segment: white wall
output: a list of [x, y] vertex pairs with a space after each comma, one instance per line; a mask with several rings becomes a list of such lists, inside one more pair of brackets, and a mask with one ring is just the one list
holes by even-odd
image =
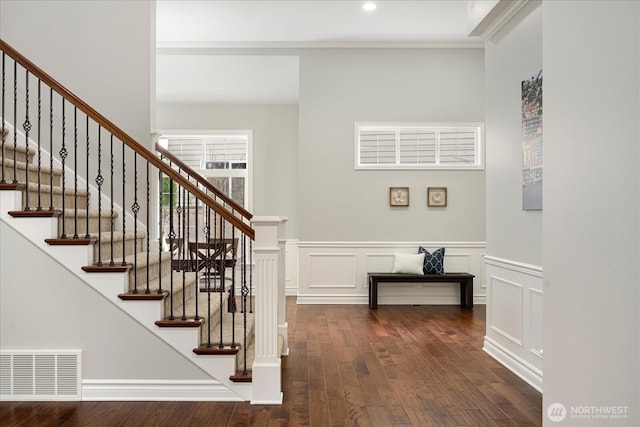
[[487, 202], [486, 237], [489, 255], [539, 266], [542, 264], [542, 211], [522, 211], [522, 159], [521, 82], [538, 73], [542, 68], [542, 20], [541, 3], [537, 1], [530, 3], [485, 44], [486, 106], [486, 192]]
[[[354, 171], [354, 122], [422, 122], [484, 122], [484, 92], [483, 53], [482, 49], [308, 49], [301, 53], [300, 61], [298, 226], [300, 241], [485, 241], [484, 171]], [[426, 190], [427, 186], [447, 186], [449, 191], [449, 206], [443, 210], [426, 207]], [[391, 186], [410, 186], [410, 208], [391, 209], [388, 204], [388, 191]]]
[[121, 310], [106, 300], [86, 284], [2, 221], [0, 221], [0, 280], [2, 284], [0, 302], [0, 347], [4, 350], [82, 350], [83, 380], [119, 380], [126, 381], [155, 379], [180, 380], [210, 379], [207, 375]]
[[487, 216], [486, 221], [487, 256], [485, 260], [485, 283], [487, 287], [487, 330], [483, 349], [539, 390], [542, 390], [544, 342], [543, 344], [542, 211], [522, 211], [522, 159], [521, 82], [537, 74], [542, 67], [542, 7], [539, 1], [531, 1], [485, 43], [487, 168], [486, 175]]
[[[545, 365], [544, 412], [553, 403], [561, 403], [570, 411], [572, 406], [628, 406], [627, 418], [589, 420], [567, 417], [562, 425], [640, 426], [639, 363], [639, 206], [639, 79], [639, 31], [640, 6], [639, 2], [613, 1], [550, 1], [543, 4], [543, 24], [545, 174], [544, 187], [545, 207], [544, 230], [545, 303], [544, 312], [545, 342]], [[545, 415], [545, 425], [554, 425]]]
[[152, 59], [151, 40], [155, 40], [154, 27], [151, 22], [156, 3], [149, 1], [125, 2], [114, 0], [84, 2], [68, 0], [3, 0], [0, 4], [0, 37], [69, 89], [143, 144], [150, 142], [150, 121], [151, 65]]
[[218, 105], [196, 104], [157, 104], [157, 127], [161, 130], [253, 130], [253, 145], [254, 163], [253, 214], [258, 215], [288, 216], [289, 220], [286, 226], [286, 238], [293, 238], [297, 237], [297, 197], [298, 109], [297, 105]]
[[[108, 0], [100, 1], [44, 0], [23, 1], [17, 0], [3, 0], [0, 4], [0, 37], [72, 92], [144, 146], [151, 147], [151, 102], [155, 81], [152, 75], [155, 57], [155, 1], [128, 1]], [[90, 153], [90, 182], [94, 181], [97, 169], [97, 157], [96, 136], [92, 135]], [[113, 191], [115, 202], [121, 206], [131, 206], [133, 202], [133, 191], [127, 191], [127, 201], [122, 201], [122, 187], [116, 182]], [[127, 183], [133, 183], [133, 152], [128, 149], [125, 158]], [[67, 107], [66, 125], [68, 138], [72, 133], [72, 117], [71, 108]], [[115, 164], [123, 164], [120, 143], [116, 141]], [[81, 145], [78, 166], [80, 171], [85, 171], [84, 149]], [[83, 135], [84, 116], [79, 114], [78, 134]], [[102, 188], [106, 193], [110, 193], [110, 183], [108, 179]], [[143, 203], [139, 216], [145, 217], [146, 207]], [[60, 114], [56, 103], [54, 117]], [[61, 122], [54, 120], [58, 130]]]

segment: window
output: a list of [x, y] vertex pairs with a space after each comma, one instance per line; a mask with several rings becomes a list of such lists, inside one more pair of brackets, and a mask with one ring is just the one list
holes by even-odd
[[[252, 136], [250, 130], [234, 133], [199, 135], [166, 135], [159, 138], [159, 143], [174, 155], [208, 181], [215, 187], [247, 210], [251, 210], [251, 146]], [[163, 220], [161, 230], [165, 237], [170, 235], [170, 211], [173, 207], [173, 221], [174, 233], [182, 235], [180, 220], [184, 218], [187, 236], [193, 241], [196, 237], [201, 241], [205, 238], [203, 230], [205, 219], [206, 210], [202, 208], [202, 203], [198, 203], [196, 209], [196, 198], [179, 190], [175, 182], [171, 187], [171, 181], [167, 176], [163, 177], [160, 202]], [[179, 218], [175, 210], [178, 206], [182, 207], [184, 214]], [[211, 236], [217, 235], [219, 229], [211, 230]], [[170, 206], [171, 194], [173, 194], [173, 205]], [[215, 222], [216, 218], [210, 219]]]
[[356, 123], [355, 128], [356, 149], [355, 158], [355, 169], [483, 169], [484, 154], [482, 145], [483, 125], [478, 123], [453, 124], [407, 123], [386, 124], [378, 123]]
[[196, 171], [226, 195], [243, 207], [249, 208], [248, 173], [249, 145], [249, 138], [247, 134], [241, 135], [177, 136], [169, 136], [161, 139], [161, 144], [187, 165]]

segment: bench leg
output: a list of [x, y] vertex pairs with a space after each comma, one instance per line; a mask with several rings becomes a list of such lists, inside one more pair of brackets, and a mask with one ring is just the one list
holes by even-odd
[[461, 307], [471, 309], [473, 308], [473, 279], [468, 279], [460, 283], [460, 289]]
[[377, 280], [375, 280], [370, 277], [369, 280], [369, 307], [372, 308], [377, 308], [377, 287], [378, 285]]

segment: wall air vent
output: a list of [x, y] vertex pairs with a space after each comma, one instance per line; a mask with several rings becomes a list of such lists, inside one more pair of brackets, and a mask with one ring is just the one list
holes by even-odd
[[0, 400], [8, 401], [27, 400], [81, 400], [81, 350], [63, 350], [59, 351], [51, 350], [21, 351], [10, 350], [12, 351], [0, 351]]

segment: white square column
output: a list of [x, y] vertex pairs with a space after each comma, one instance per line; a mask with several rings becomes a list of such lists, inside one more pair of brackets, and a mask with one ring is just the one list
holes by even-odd
[[281, 271], [279, 264], [283, 259], [279, 242], [279, 229], [283, 222], [281, 217], [254, 217], [252, 223], [255, 233], [255, 241], [253, 247], [255, 266], [255, 272], [254, 276], [256, 292], [255, 311], [255, 359], [252, 369], [252, 404], [281, 404], [283, 399], [281, 383], [281, 363], [278, 345], [279, 323], [279, 311], [281, 287], [280, 279]]

